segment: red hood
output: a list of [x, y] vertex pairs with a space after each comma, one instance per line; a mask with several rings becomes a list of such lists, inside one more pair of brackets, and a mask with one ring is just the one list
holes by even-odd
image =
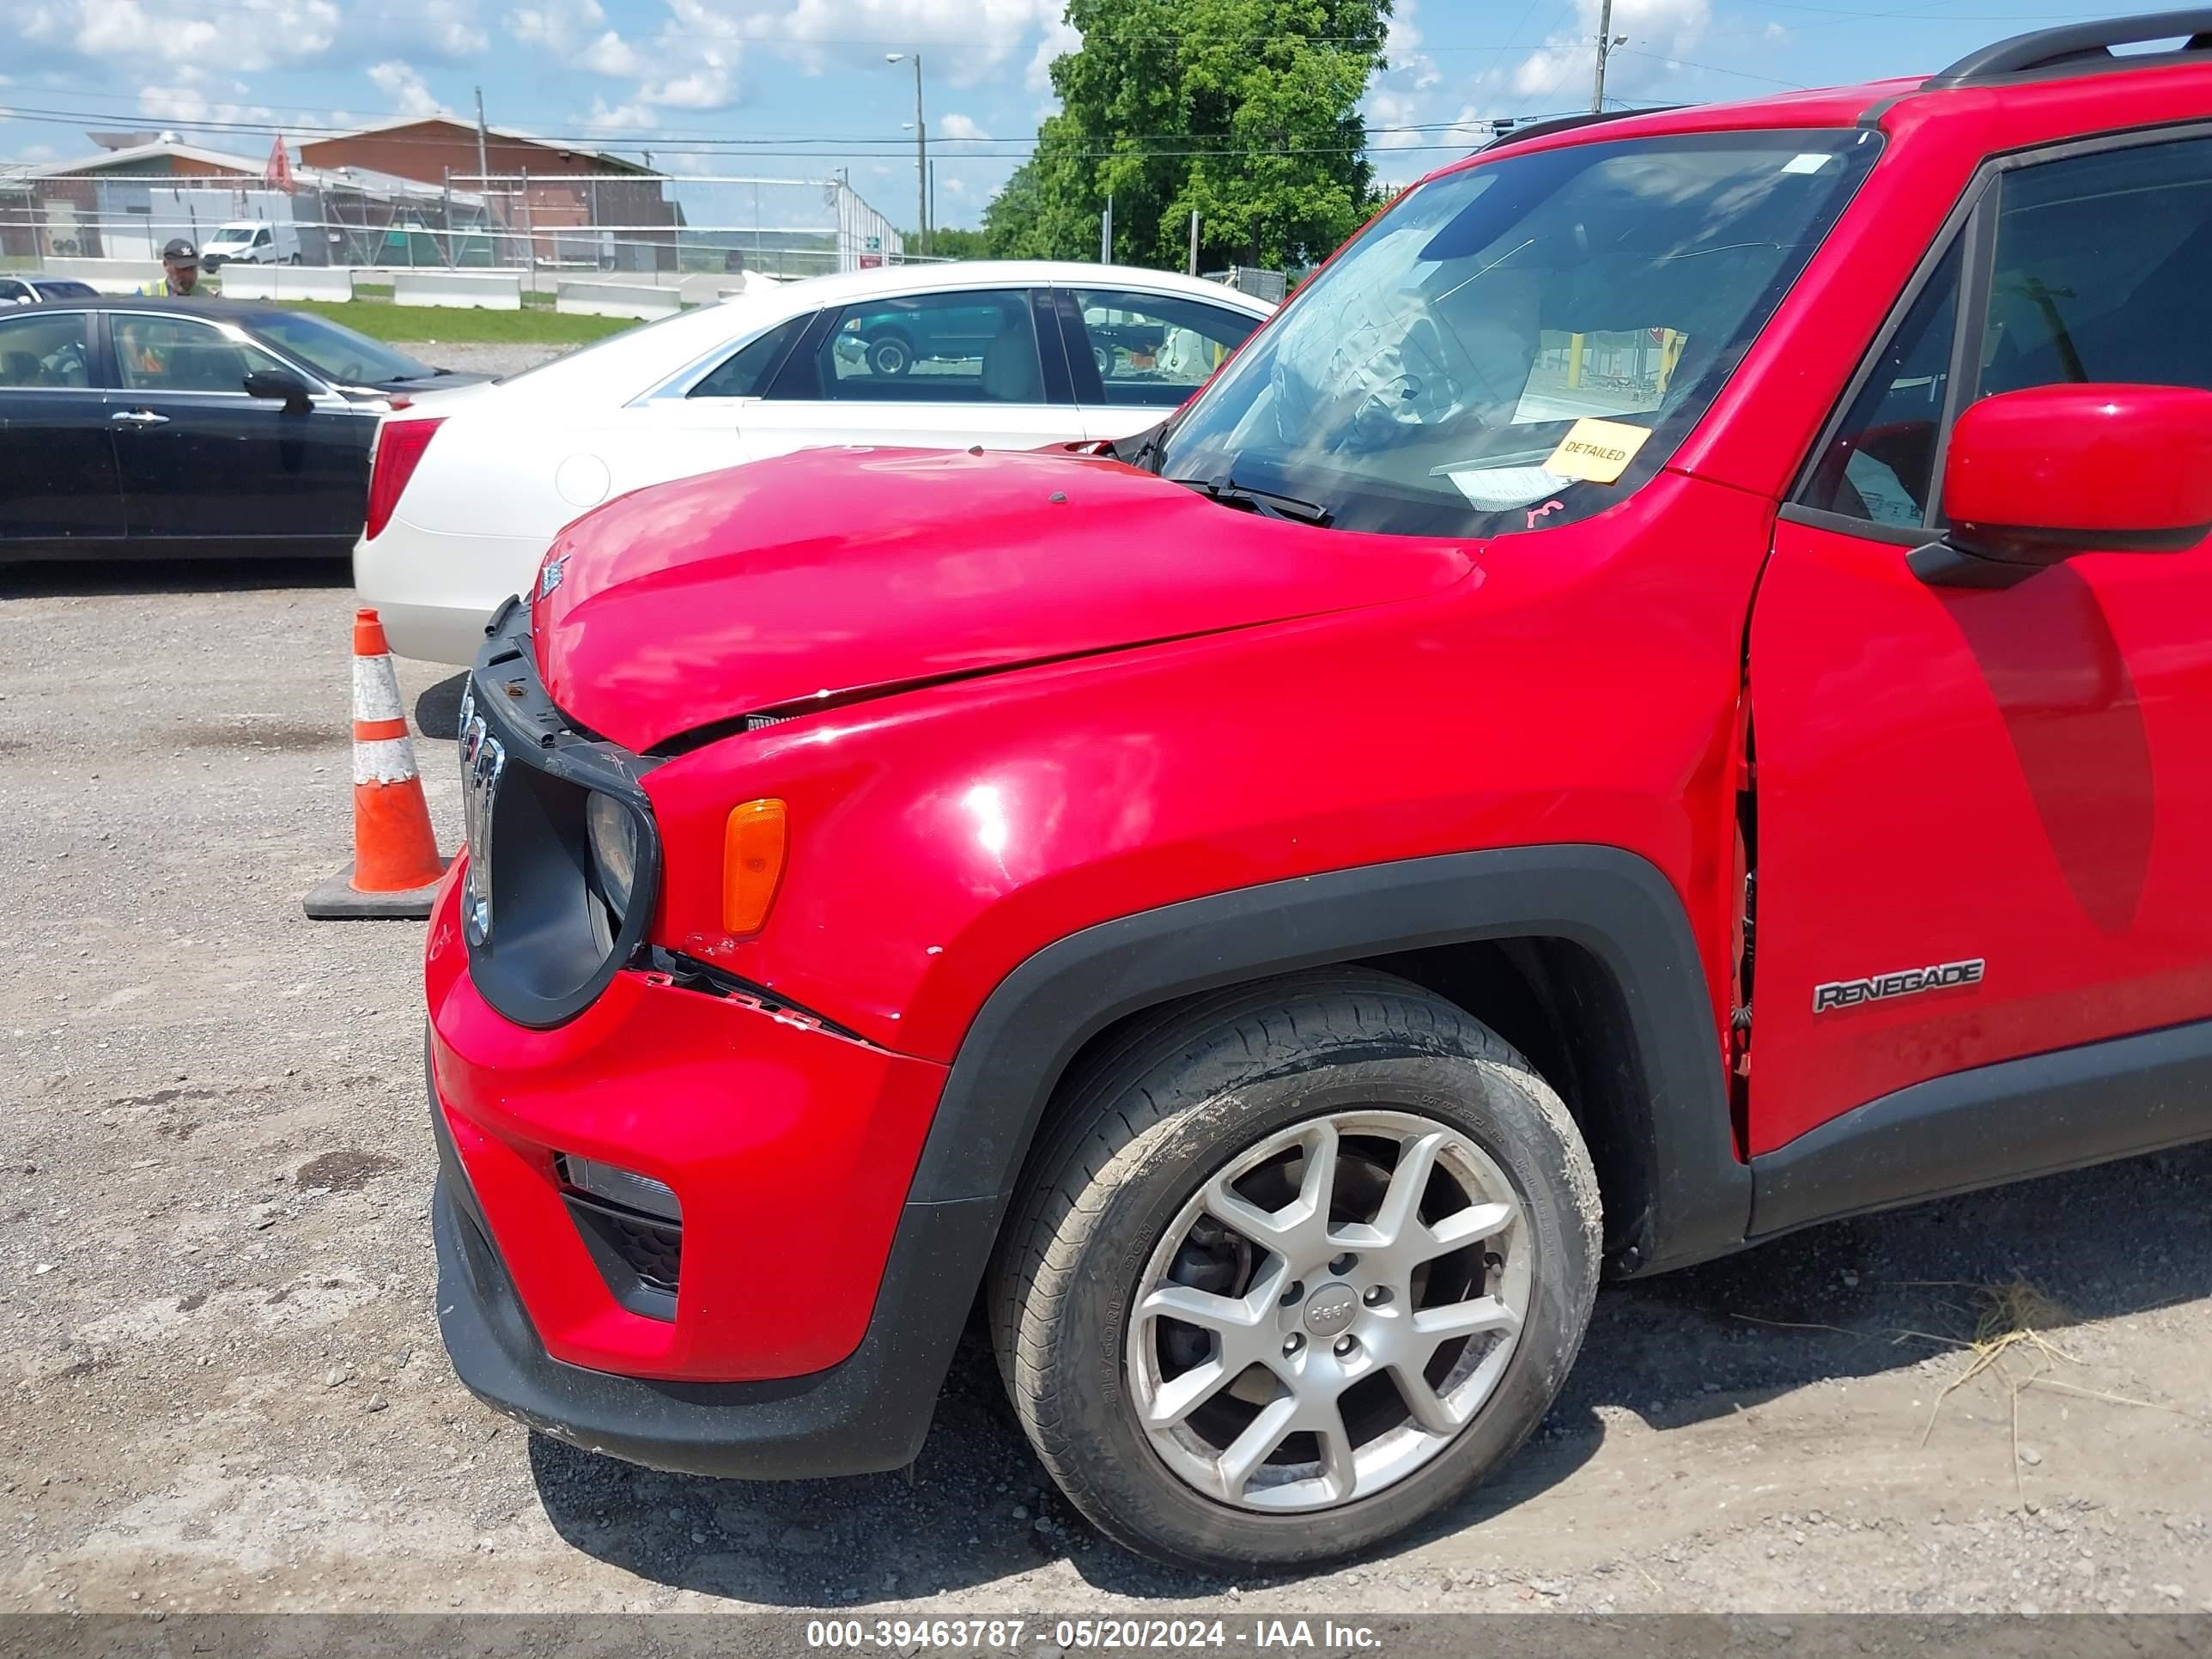
[[1468, 548], [1454, 543], [1325, 531], [1220, 507], [1182, 487], [1115, 463], [1042, 453], [817, 450], [637, 491], [585, 516], [556, 539], [547, 558], [566, 560], [562, 582], [533, 607], [540, 672], [553, 701], [582, 726], [635, 750], [686, 731], [808, 698], [838, 696], [1415, 597], [1451, 586], [1472, 568]]

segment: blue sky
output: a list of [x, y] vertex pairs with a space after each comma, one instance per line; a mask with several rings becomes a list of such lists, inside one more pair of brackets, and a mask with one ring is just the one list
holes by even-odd
[[[902, 223], [915, 216], [911, 64], [885, 64], [887, 52], [921, 52], [940, 223], [968, 226], [1027, 149], [1051, 99], [1044, 65], [1076, 39], [1060, 19], [1064, 0], [5, 0], [0, 23], [0, 158], [46, 160], [89, 152], [85, 128], [166, 126], [210, 147], [265, 155], [277, 126], [293, 138], [404, 112], [469, 109], [480, 85], [492, 123], [631, 151], [651, 148], [657, 165], [684, 173], [820, 178], [847, 167], [854, 188]], [[1614, 0], [1613, 33], [1629, 37], [1610, 64], [1607, 91], [1629, 102], [1707, 101], [1936, 68], [1988, 40], [2138, 3], [2013, 9], [2013, 0]], [[1370, 88], [1367, 106], [1379, 170], [1401, 183], [1470, 147], [1475, 121], [1588, 107], [1599, 0], [1398, 0], [1389, 68]]]

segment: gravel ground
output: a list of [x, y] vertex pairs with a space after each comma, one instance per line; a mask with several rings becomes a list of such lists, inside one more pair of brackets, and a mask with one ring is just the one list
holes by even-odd
[[[535, 1438], [471, 1401], [439, 1349], [426, 1199], [434, 1164], [422, 1102], [415, 925], [307, 923], [299, 897], [348, 857], [347, 614], [343, 569], [277, 567], [0, 572], [0, 784], [9, 829], [0, 1011], [0, 1364], [9, 1409], [0, 1471], [0, 1610], [854, 1607], [878, 1612], [1094, 1612], [1227, 1594], [1243, 1610], [2166, 1611], [2212, 1609], [2211, 1148], [2198, 1148], [1802, 1234], [1727, 1262], [1606, 1293], [1569, 1389], [1540, 1435], [1490, 1487], [1387, 1558], [1302, 1581], [1229, 1586], [1163, 1573], [1097, 1540], [1045, 1486], [971, 1338], [916, 1468], [883, 1478], [775, 1486], [664, 1477]], [[2072, 1313], [2047, 1320], [2054, 1358], [2022, 1342], [2002, 1357], [2015, 1383], [2042, 1368], [2069, 1389], [2009, 1386], [1996, 1367], [1961, 1387], [1978, 1286], [2022, 1277]], [[441, 728], [421, 747], [433, 810], [450, 846], [459, 807], [439, 672], [402, 664], [403, 689]]]

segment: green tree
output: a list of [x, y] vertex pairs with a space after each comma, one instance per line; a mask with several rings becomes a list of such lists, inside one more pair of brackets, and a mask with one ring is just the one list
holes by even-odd
[[988, 203], [983, 216], [983, 233], [988, 257], [1007, 258], [1036, 258], [1054, 257], [1055, 251], [1044, 228], [1043, 188], [1037, 162], [1034, 159], [1016, 169], [1002, 189]]
[[[929, 240], [929, 251], [932, 256], [959, 259], [969, 259], [988, 257], [986, 234], [981, 230], [938, 226], [932, 228]], [[910, 239], [908, 246], [915, 246]]]
[[1113, 196], [1115, 259], [1140, 264], [1179, 267], [1186, 257], [1188, 214], [1200, 213], [1201, 263], [1294, 266], [1320, 259], [1355, 228], [1372, 206], [1373, 183], [1358, 102], [1379, 66], [1390, 0], [1068, 0], [1066, 20], [1082, 32], [1081, 49], [1054, 60], [1050, 73], [1062, 109], [1041, 125], [1036, 151], [986, 210], [985, 238], [992, 253], [1003, 257], [1095, 257], [1106, 197]]

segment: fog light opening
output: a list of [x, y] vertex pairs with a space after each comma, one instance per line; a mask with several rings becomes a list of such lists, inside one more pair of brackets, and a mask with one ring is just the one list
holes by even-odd
[[574, 1155], [562, 1154], [556, 1158], [556, 1166], [562, 1182], [576, 1190], [615, 1205], [680, 1225], [682, 1220], [680, 1204], [675, 1191], [663, 1182], [615, 1165]]

